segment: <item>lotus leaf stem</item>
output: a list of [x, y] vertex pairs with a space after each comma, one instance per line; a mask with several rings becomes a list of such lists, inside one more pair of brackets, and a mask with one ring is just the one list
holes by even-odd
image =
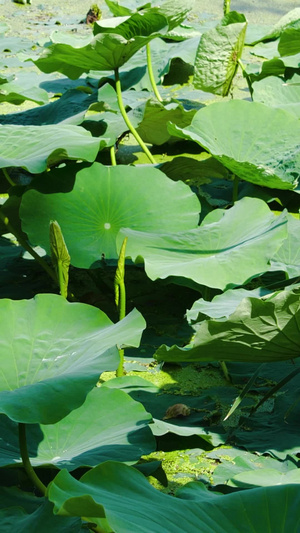
[[119, 76], [119, 71], [117, 67], [115, 70], [115, 81], [117, 97], [119, 108], [123, 118], [128, 128], [134, 137], [145, 153], [152, 164], [157, 164], [151, 153], [142, 139], [132, 124], [128, 116], [124, 106], [122, 97], [121, 84]]
[[22, 423], [19, 423], [19, 438], [20, 452], [22, 460], [23, 466], [29, 478], [36, 488], [45, 496], [47, 489], [46, 487], [39, 478], [31, 465], [28, 453], [26, 434], [26, 424]]
[[8, 232], [12, 233], [16, 238], [20, 245], [35, 259], [55, 282], [58, 283], [57, 277], [55, 273], [43, 258], [37, 254], [33, 248], [28, 244], [19, 231], [14, 228], [11, 224], [7, 216], [6, 217], [0, 208], [0, 220], [4, 223], [7, 228]]
[[226, 363], [223, 361], [219, 361], [220, 366], [224, 375], [226, 382], [227, 380], [230, 384], [231, 383], [231, 379]]
[[15, 184], [11, 178], [8, 172], [5, 168], [2, 168], [3, 173], [6, 179], [11, 186], [15, 186]]
[[253, 92], [252, 85], [250, 77], [246, 71], [245, 67], [241, 59], [238, 59], [238, 64], [241, 68], [243, 73], [243, 75], [245, 78], [246, 79], [251, 97]]
[[113, 146], [115, 145], [111, 146], [110, 151], [111, 162], [112, 166], [116, 166], [117, 165], [115, 151], [115, 146]]
[[[127, 237], [125, 237], [121, 247], [114, 283], [115, 287], [115, 302], [119, 312], [119, 321], [126, 317], [126, 301], [125, 276], [125, 252], [127, 241]], [[120, 377], [124, 375], [124, 371], [123, 367], [124, 363], [124, 349], [119, 349], [120, 360], [118, 367], [116, 371], [116, 376]]]
[[230, 11], [230, 6], [231, 0], [224, 0], [223, 9], [224, 15], [227, 15]]
[[151, 52], [150, 43], [147, 43], [146, 48], [147, 59], [147, 63], [148, 73], [152, 88], [156, 97], [159, 102], [162, 102], [163, 100], [158, 90], [155, 80], [152, 65], [151, 56]]
[[238, 193], [239, 181], [240, 181], [238, 176], [234, 176], [233, 184], [232, 201], [234, 204], [238, 199]]

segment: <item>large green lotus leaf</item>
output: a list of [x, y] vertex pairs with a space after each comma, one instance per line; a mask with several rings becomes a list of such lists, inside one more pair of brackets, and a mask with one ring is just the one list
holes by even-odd
[[297, 185], [297, 179], [300, 175], [300, 150], [299, 146], [300, 122], [289, 113], [281, 109], [274, 109], [260, 103], [237, 100], [214, 103], [198, 111], [194, 117], [191, 124], [188, 128], [182, 130], [170, 124], [169, 130], [171, 134], [192, 140], [200, 144], [225, 166], [240, 178], [253, 183], [271, 188], [292, 189]]
[[294, 75], [292, 79], [285, 81], [276, 76], [269, 76], [258, 82], [252, 83], [253, 93], [252, 97], [255, 102], [260, 102], [269, 106], [281, 108], [289, 112], [299, 119], [300, 117], [300, 75]]
[[116, 246], [116, 237], [121, 227], [126, 227], [150, 232], [177, 231], [196, 227], [198, 222], [200, 207], [198, 199], [188, 186], [181, 182], [173, 182], [158, 170], [151, 167], [139, 168], [119, 165], [114, 167], [107, 167], [95, 162], [91, 167], [78, 172], [73, 190], [69, 193], [43, 194], [33, 189], [25, 193], [23, 197], [20, 212], [23, 230], [28, 234], [31, 242], [38, 243], [49, 252], [49, 241], [48, 230], [50, 220], [57, 220], [61, 228], [74, 266], [88, 268], [104, 254], [109, 259], [118, 257]]
[[166, 103], [165, 105], [157, 101], [149, 100], [148, 101], [145, 106], [142, 106], [142, 111], [139, 108], [134, 111], [134, 115], [137, 116], [142, 113], [142, 119], [138, 126], [137, 131], [145, 142], [156, 145], [160, 145], [170, 140], [170, 135], [167, 129], [167, 122], [170, 121], [183, 128], [190, 125], [192, 119], [195, 114], [196, 110], [185, 110], [183, 106], [175, 102]]
[[134, 39], [140, 36], [148, 36], [165, 28], [167, 24], [166, 18], [163, 14], [155, 12], [151, 9], [146, 11], [133, 13], [130, 16], [110, 18], [109, 19], [96, 21], [93, 28], [93, 33], [96, 35], [100, 33], [110, 33], [117, 34], [128, 40]]
[[194, 78], [193, 79], [194, 86], [198, 89], [224, 96], [228, 95], [238, 65], [238, 61], [241, 57], [246, 33], [247, 22], [234, 23], [226, 25], [219, 25], [205, 33], [202, 36], [196, 53]]
[[150, 279], [165, 278], [172, 276], [178, 276], [191, 279], [198, 284], [223, 289], [243, 284], [255, 276], [270, 269], [270, 259], [278, 249], [286, 236], [286, 229], [287, 221], [284, 213], [278, 217], [274, 216], [262, 200], [245, 197], [237, 202], [230, 210], [217, 209], [206, 216], [200, 227], [183, 232], [162, 234], [138, 231], [126, 228], [121, 230], [118, 237], [118, 245], [120, 246], [125, 236], [128, 236], [126, 254], [136, 261], [140, 256], [144, 258], [146, 272]]
[[116, 368], [119, 359], [117, 345], [127, 344], [135, 346], [139, 344], [141, 333], [145, 326], [144, 318], [135, 310], [119, 323], [113, 324], [103, 312], [89, 305], [68, 302], [58, 295], [40, 294], [33, 299], [16, 301], [5, 299], [0, 301], [1, 317], [1, 337], [0, 354], [2, 371], [0, 381], [0, 412], [17, 422], [31, 423], [54, 424], [83, 403], [87, 394], [94, 386], [100, 373], [107, 369], [112, 370]]
[[300, 220], [295, 218], [291, 215], [288, 215], [288, 237], [283, 242], [281, 246], [271, 259], [271, 270], [281, 270], [287, 273], [289, 278], [300, 276]]
[[187, 533], [198, 531], [202, 533], [222, 533], [226, 531], [240, 533], [242, 524], [244, 533], [257, 532], [272, 533], [277, 530], [283, 533], [296, 533], [300, 517], [300, 487], [296, 485], [258, 488], [225, 495], [214, 494], [206, 490], [201, 482], [189, 484], [178, 492], [179, 498], [164, 494], [152, 487], [141, 473], [130, 467], [113, 462], [107, 462], [84, 475], [80, 481], [76, 480], [66, 471], [60, 472], [49, 486], [48, 497], [54, 504], [54, 513], [65, 515], [91, 517], [100, 525], [101, 519], [106, 518], [113, 531], [120, 533], [128, 533], [134, 531], [145, 533], [152, 531], [156, 533], [181, 533], [183, 529]]
[[[291, 485], [265, 487], [244, 491], [239, 491], [219, 498], [218, 494], [209, 492], [201, 483], [191, 482], [179, 489], [176, 493], [177, 497], [201, 502], [206, 500], [210, 516], [216, 520], [216, 525], [213, 530], [219, 533], [226, 531], [250, 533], [261, 533], [265, 532], [272, 533], [276, 531], [284, 533], [292, 532], [296, 533], [298, 529], [300, 515], [297, 506], [297, 502], [300, 492], [299, 487]], [[210, 523], [205, 531], [211, 532]], [[218, 511], [222, 509], [223, 517], [219, 515]], [[213, 515], [213, 507], [217, 514]]]
[[[194, 6], [196, 0], [188, 0], [183, 4], [181, 0], [166, 0], [162, 3], [155, 1], [150, 3], [145, 1], [136, 0], [126, 1], [126, 6], [121, 5], [117, 2], [113, 0], [104, 0], [115, 17], [126, 16], [139, 11], [145, 9], [147, 13], [158, 13], [162, 15], [167, 19], [169, 28], [170, 30], [183, 22], [188, 14]], [[100, 26], [103, 21], [100, 21]]]
[[82, 40], [77, 37], [68, 38], [68, 45], [62, 42], [53, 44], [46, 48], [40, 58], [33, 61], [40, 70], [47, 73], [57, 71], [62, 73], [72, 79], [76, 79], [83, 73], [92, 70], [101, 71], [114, 70], [120, 67], [128, 61], [135, 53], [163, 31], [167, 29], [167, 20], [161, 15], [153, 13], [142, 15], [137, 13], [133, 15], [118, 26], [114, 28], [100, 28], [96, 23], [94, 28], [95, 32], [100, 31], [88, 44], [82, 47]]
[[92, 137], [90, 133], [82, 128], [71, 125], [50, 125], [38, 126], [2, 125], [0, 128], [0, 142], [1, 146], [0, 163], [0, 168], [10, 167], [9, 166], [26, 168], [30, 173], [42, 173], [48, 166], [56, 164], [66, 159], [80, 159], [88, 161], [94, 161], [100, 148], [106, 145], [105, 139], [100, 140]]
[[206, 320], [200, 323], [190, 348], [180, 348], [176, 346], [169, 348], [164, 345], [157, 350], [156, 357], [159, 361], [178, 362], [214, 361], [219, 360], [253, 362], [261, 362], [282, 361], [297, 358], [300, 354], [299, 326], [300, 312], [300, 289], [285, 290], [265, 300], [247, 297], [243, 299], [234, 312], [227, 320]]
[[12, 529], [16, 529], [19, 533], [23, 533], [43, 531], [45, 533], [74, 533], [86, 531], [80, 519], [76, 518], [57, 516], [53, 514], [53, 505], [47, 499], [38, 497], [20, 490], [15, 487], [12, 488], [0, 487], [0, 533], [5, 533]]
[[[156, 446], [154, 438], [148, 425], [151, 420], [151, 415], [147, 413], [141, 403], [135, 401], [123, 391], [110, 389], [105, 387], [100, 388], [94, 387], [87, 397], [83, 405], [54, 425], [41, 425], [40, 430], [34, 425], [27, 425], [27, 431], [28, 451], [31, 462], [34, 466], [52, 464], [59, 468], [66, 468], [71, 471], [82, 466], [92, 467], [109, 459], [130, 463], [139, 460], [142, 454], [148, 454], [154, 450]], [[1, 433], [2, 437], [0, 457], [0, 466], [16, 464], [20, 461], [17, 424], [3, 416], [1, 423]]]

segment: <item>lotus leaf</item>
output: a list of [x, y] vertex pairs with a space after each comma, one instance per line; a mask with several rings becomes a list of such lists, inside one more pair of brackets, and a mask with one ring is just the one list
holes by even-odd
[[[107, 462], [95, 468], [83, 476], [80, 481], [76, 480], [66, 471], [60, 472], [49, 486], [48, 497], [54, 504], [55, 513], [66, 515], [90, 517], [100, 525], [102, 520], [106, 518], [112, 530], [121, 533], [136, 531], [140, 533], [149, 533], [149, 529], [158, 533], [181, 533], [183, 528], [186, 533], [193, 533], [200, 530], [204, 533], [231, 531], [233, 533], [240, 533], [242, 524], [246, 524], [245, 532], [260, 531], [271, 533], [279, 526], [283, 533], [296, 533], [300, 518], [299, 504], [300, 500], [300, 486], [290, 485], [259, 488], [226, 495], [225, 496], [208, 492], [201, 483], [193, 482], [177, 492], [178, 498], [161, 493], [151, 486], [141, 473], [125, 465], [112, 462]], [[288, 505], [289, 513], [284, 512]]]
[[288, 215], [288, 236], [272, 258], [271, 259], [271, 270], [281, 270], [287, 273], [289, 278], [300, 276], [300, 220], [295, 218], [291, 215]]
[[282, 17], [280, 19], [273, 27], [271, 31], [269, 32], [257, 42], [262, 41], [267, 41], [273, 39], [277, 39], [285, 31], [290, 28], [300, 28], [300, 8], [296, 6], [296, 8], [290, 11]]
[[268, 486], [268, 477], [260, 474], [261, 471], [271, 470], [279, 476], [283, 478], [287, 474], [294, 471], [294, 473], [299, 472], [296, 461], [292, 457], [288, 457], [285, 461], [279, 461], [272, 457], [254, 454], [243, 450], [237, 450], [235, 447], [226, 451], [221, 449], [208, 453], [209, 458], [217, 460], [221, 462], [214, 471], [213, 476], [214, 485], [226, 484], [237, 475], [244, 474], [248, 475], [251, 472], [254, 476], [258, 471], [257, 484], [254, 486]]
[[123, 321], [113, 324], [103, 312], [89, 305], [77, 303], [69, 303], [60, 296], [48, 294], [41, 294], [30, 300], [13, 301], [6, 299], [0, 300], [1, 322], [1, 362], [2, 374], [0, 384], [0, 411], [16, 422], [54, 424], [83, 403], [87, 394], [96, 384], [99, 374], [105, 370], [112, 370], [117, 367], [119, 358], [117, 345], [124, 344], [138, 345], [141, 333], [145, 326], [142, 316], [135, 309]]
[[246, 296], [227, 320], [206, 320], [201, 322], [192, 343], [191, 347], [181, 348], [174, 346], [169, 348], [164, 345], [157, 350], [156, 356], [159, 361], [177, 362], [182, 361], [188, 362], [224, 360], [229, 361], [260, 362], [282, 361], [296, 358], [300, 356], [298, 327], [300, 314], [300, 289], [288, 289], [263, 300]]
[[244, 488], [251, 488], [259, 486], [273, 486], [293, 484], [297, 483], [298, 485], [300, 482], [300, 474], [298, 469], [292, 470], [286, 473], [281, 473], [274, 469], [266, 469], [251, 471], [251, 470], [237, 474], [230, 479], [227, 485], [230, 486]]
[[48, 167], [58, 163], [66, 159], [80, 159], [90, 161], [94, 161], [100, 148], [106, 145], [105, 139], [100, 140], [92, 137], [89, 132], [76, 126], [70, 125], [63, 125], [57, 126], [53, 125], [30, 126], [0, 125], [0, 141], [1, 145], [0, 164], [0, 168], [11, 167], [9, 166], [26, 168], [30, 173], [41, 173]]
[[186, 312], [187, 319], [190, 323], [199, 322], [199, 315], [206, 315], [206, 317], [214, 318], [218, 319], [223, 318], [228, 318], [233, 313], [240, 302], [246, 297], [256, 297], [260, 298], [272, 292], [262, 288], [248, 290], [241, 288], [232, 290], [228, 290], [221, 294], [216, 296], [210, 301], [205, 300], [202, 298], [194, 302], [193, 306]]
[[56, 71], [64, 74], [72, 79], [76, 79], [83, 73], [92, 70], [102, 71], [114, 70], [125, 64], [140, 48], [144, 46], [154, 38], [159, 35], [161, 31], [166, 31], [167, 22], [164, 16], [154, 13], [146, 13], [142, 15], [136, 13], [116, 27], [112, 28], [106, 27], [95, 26], [95, 31], [100, 31], [89, 43], [82, 47], [82, 40], [73, 36], [66, 38], [68, 45], [62, 42], [53, 44], [45, 49], [41, 57], [36, 60], [32, 60], [41, 71], [48, 73]]
[[239, 100], [233, 100], [226, 102], [214, 103], [198, 111], [195, 115], [190, 126], [183, 130], [172, 125], [169, 126], [169, 132], [182, 138], [193, 140], [201, 145], [225, 166], [240, 178], [253, 183], [271, 188], [292, 189], [297, 186], [297, 181], [300, 175], [300, 152], [299, 148], [300, 124], [297, 119], [284, 110], [271, 108], [259, 103]]
[[83, 527], [81, 520], [77, 518], [56, 516], [53, 513], [53, 506], [46, 498], [39, 498], [30, 494], [23, 492], [16, 488], [12, 488], [6, 489], [1, 487], [0, 492], [1, 501], [0, 516], [0, 533], [7, 533], [8, 530], [16, 528], [19, 533], [28, 533], [28, 531], [42, 531], [45, 533], [64, 533], [68, 532], [77, 533], [86, 531]]
[[254, 82], [252, 86], [253, 90], [253, 100], [256, 102], [260, 102], [272, 107], [279, 107], [295, 115], [296, 118], [300, 119], [300, 88], [299, 84], [300, 80], [300, 75], [295, 75], [290, 80], [285, 81], [278, 77], [274, 76], [269, 76], [258, 82]]
[[[151, 279], [164, 278], [171, 276], [179, 276], [183, 278], [188, 278], [199, 284], [222, 289], [229, 288], [246, 282], [255, 276], [270, 269], [270, 259], [278, 249], [286, 235], [286, 226], [287, 222], [285, 214], [275, 217], [263, 201], [246, 197], [239, 201], [229, 210], [218, 209], [207, 215], [199, 228], [177, 233], [154, 233], [138, 231], [131, 229], [121, 229], [118, 238], [119, 246], [128, 235], [127, 254], [134, 260], [143, 257], [147, 274]], [[247, 223], [244, 217], [247, 212]]]
[[[232, 400], [232, 389], [227, 387], [211, 387], [208, 391], [203, 391], [200, 384], [196, 391], [194, 387], [189, 395], [186, 391], [182, 391], [174, 385], [174, 390], [164, 390], [154, 386], [150, 382], [137, 377], [126, 376], [105, 382], [102, 386], [112, 388], [119, 388], [126, 392], [135, 400], [141, 402], [146, 410], [152, 414], [153, 418], [153, 422], [150, 426], [152, 433], [157, 437], [170, 433], [182, 437], [188, 437], [195, 436], [199, 437], [211, 445], [218, 446], [225, 443], [227, 435], [226, 430], [219, 424], [212, 424], [212, 428], [210, 428], [210, 420], [216, 413], [217, 405], [218, 401], [227, 404]], [[177, 416], [166, 418], [166, 413], [170, 407], [179, 404], [185, 404], [191, 412], [186, 416]], [[180, 369], [177, 374], [173, 374], [174, 381], [182, 382], [179, 376]]]
[[181, 0], [165, 0], [162, 4], [156, 1], [149, 3], [138, 0], [134, 0], [126, 1], [126, 6], [121, 5], [114, 0], [104, 0], [115, 17], [124, 16], [143, 10], [147, 10], [147, 12], [160, 13], [167, 19], [170, 30], [183, 22], [188, 14], [194, 6], [196, 0], [187, 0], [183, 8]]
[[193, 83], [196, 88], [224, 96], [228, 95], [238, 65], [238, 61], [241, 57], [245, 38], [247, 24], [243, 16], [244, 22], [232, 23], [225, 25], [221, 24], [202, 35], [196, 54], [195, 65], [195, 71]]
[[[196, 111], [197, 110], [185, 110], [182, 105], [175, 102], [166, 103], [165, 105], [159, 102], [150, 100], [146, 104], [143, 110], [143, 114], [142, 119], [137, 129], [138, 132], [144, 141], [151, 144], [160, 145], [170, 140], [170, 135], [167, 130], [167, 122], [170, 121], [181, 127], [189, 126]], [[134, 111], [135, 115], [139, 114], [139, 109]]]
[[[71, 471], [82, 466], [94, 466], [106, 460], [110, 459], [132, 463], [140, 459], [141, 455], [151, 453], [155, 448], [155, 441], [148, 426], [152, 416], [147, 413], [141, 404], [133, 400], [125, 392], [104, 387], [100, 388], [95, 387], [88, 395], [83, 405], [54, 425], [43, 425], [39, 427], [32, 425], [27, 426], [27, 437], [30, 461], [35, 466], [51, 464], [58, 468], [66, 468]], [[17, 424], [3, 416], [1, 420], [1, 433], [3, 440], [0, 453], [0, 462], [1, 466], [14, 464], [20, 461]]]
[[18, 105], [27, 100], [35, 102], [39, 104], [43, 104], [47, 103], [49, 99], [47, 91], [42, 88], [38, 86], [40, 82], [37, 75], [35, 76], [31, 72], [31, 80], [26, 74], [25, 76], [21, 73], [13, 80], [7, 82], [0, 85], [0, 102], [6, 101], [14, 104]]
[[[281, 461], [292, 455], [297, 456], [300, 452], [299, 434], [298, 423], [300, 412], [299, 396], [300, 384], [299, 373], [292, 381], [285, 385], [275, 399], [268, 404], [265, 410], [263, 406], [249, 417], [240, 417], [240, 427], [237, 427], [234, 432], [234, 440], [236, 445], [250, 451], [254, 451], [260, 454], [267, 454]], [[299, 368], [299, 360], [294, 361], [296, 362], [278, 368], [276, 381], [279, 382], [282, 377], [286, 376], [293, 370]], [[241, 429], [246, 426], [247, 431]], [[295, 456], [293, 462], [298, 461]], [[269, 374], [273, 371], [271, 367]]]
[[280, 39], [278, 46], [278, 50], [281, 56], [287, 56], [297, 54], [300, 52], [300, 19], [298, 28], [289, 28], [282, 33]]
[[148, 11], [159, 13], [164, 16], [165, 16], [168, 22], [169, 30], [172, 30], [183, 22], [188, 14], [193, 8], [195, 5], [195, 0], [186, 0], [183, 5], [182, 0], [166, 0], [161, 3], [159, 3], [158, 7], [154, 7]]
[[33, 189], [25, 193], [23, 197], [20, 212], [23, 230], [28, 234], [31, 241], [39, 244], [49, 251], [48, 229], [50, 220], [57, 220], [60, 226], [74, 266], [88, 268], [95, 262], [100, 260], [103, 253], [107, 259], [118, 258], [116, 247], [116, 237], [120, 228], [128, 226], [134, 229], [159, 232], [174, 230], [178, 231], [197, 227], [200, 208], [199, 200], [183, 182], [173, 182], [157, 169], [149, 168], [137, 168], [119, 165], [114, 167], [107, 167], [95, 162], [91, 167], [78, 172], [73, 190], [69, 193], [43, 194]]

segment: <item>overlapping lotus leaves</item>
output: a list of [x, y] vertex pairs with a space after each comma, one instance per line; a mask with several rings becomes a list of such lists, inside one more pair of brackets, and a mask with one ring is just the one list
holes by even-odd
[[114, 70], [120, 67], [124, 64], [141, 48], [162, 32], [167, 30], [167, 21], [164, 16], [156, 13], [148, 13], [142, 14], [136, 13], [116, 27], [100, 27], [95, 24], [95, 32], [100, 31], [89, 43], [82, 46], [82, 40], [77, 37], [67, 37], [68, 45], [62, 42], [53, 44], [45, 49], [41, 57], [36, 60], [32, 59], [38, 68], [44, 72], [48, 73], [56, 71], [64, 74], [72, 79], [76, 79], [83, 73], [92, 70]]
[[146, 272], [150, 279], [165, 278], [169, 276], [178, 276], [191, 279], [198, 284], [223, 289], [242, 284], [270, 268], [269, 261], [282, 243], [287, 233], [287, 222], [285, 213], [276, 218], [263, 201], [246, 197], [239, 201], [229, 210], [218, 209], [210, 213], [198, 228], [178, 233], [166, 233], [162, 234], [138, 231], [125, 228], [120, 231], [118, 238], [119, 247], [127, 235], [128, 239], [126, 254], [135, 260], [141, 256], [144, 260]]
[[300, 147], [299, 143], [300, 131], [300, 122], [293, 116], [281, 109], [270, 108], [260, 103], [237, 100], [232, 100], [227, 102], [214, 103], [198, 111], [194, 117], [190, 126], [183, 130], [173, 125], [168, 127], [170, 133], [179, 137], [193, 140], [201, 145], [225, 166], [241, 179], [266, 187], [284, 189], [292, 189], [297, 186], [297, 181], [300, 175]]
[[194, 86], [198, 89], [224, 96], [228, 95], [238, 65], [238, 61], [241, 57], [246, 33], [247, 23], [243, 15], [244, 21], [225, 25], [220, 24], [202, 35], [196, 54], [195, 65], [195, 71], [193, 80]]
[[[196, 435], [211, 445], [215, 446], [219, 446], [225, 443], [227, 434], [221, 425], [214, 425], [208, 428], [208, 418], [217, 408], [217, 402], [228, 404], [232, 399], [232, 389], [224, 387], [212, 387], [208, 390], [202, 390], [200, 384], [197, 393], [193, 389], [193, 393], [189, 394], [179, 389], [174, 390], [172, 395], [171, 390], [164, 390], [155, 386], [147, 380], [134, 376], [126, 376], [120, 378], [116, 378], [105, 382], [101, 387], [119, 388], [128, 394], [135, 400], [141, 402], [146, 410], [152, 414], [153, 418], [153, 422], [150, 427], [153, 434], [158, 437], [169, 433], [183, 437], [188, 437]], [[176, 416], [165, 419], [165, 415], [169, 408], [177, 404], [186, 404], [191, 412], [186, 416]], [[177, 376], [172, 376], [177, 382]], [[199, 405], [202, 405], [199, 411]]]
[[17, 422], [31, 423], [54, 424], [60, 420], [83, 403], [87, 394], [95, 385], [101, 372], [115, 369], [119, 361], [117, 345], [126, 344], [137, 346], [146, 323], [143, 318], [135, 309], [123, 321], [113, 324], [103, 312], [89, 305], [68, 302], [58, 295], [41, 294], [30, 300], [13, 301], [6, 299], [0, 300], [1, 321], [0, 328], [1, 336], [0, 353], [1, 361], [0, 394], [0, 412]]
[[[287, 77], [289, 72], [293, 73], [297, 73], [298, 66], [300, 62], [300, 53], [296, 56], [289, 56], [280, 58], [276, 57], [272, 59], [257, 63], [253, 64], [248, 64], [245, 71], [251, 83], [261, 80], [269, 76], [276, 76]], [[287, 69], [294, 69], [291, 71]]]
[[163, 3], [158, 2], [158, 7], [152, 7], [151, 11], [159, 13], [165, 16], [168, 22], [169, 30], [172, 30], [183, 22], [188, 14], [193, 8], [195, 4], [195, 0], [186, 0], [183, 4], [182, 0], [165, 0]]
[[282, 291], [264, 300], [256, 298], [244, 298], [227, 320], [206, 320], [200, 323], [190, 348], [180, 348], [176, 346], [169, 348], [164, 345], [157, 350], [156, 357], [159, 361], [179, 362], [212, 361], [219, 360], [249, 362], [263, 362], [282, 361], [297, 358], [300, 354], [299, 324], [300, 318], [300, 289]]
[[53, 125], [35, 126], [9, 125], [0, 125], [0, 142], [1, 146], [0, 163], [0, 168], [11, 167], [21, 167], [26, 169], [32, 173], [41, 173], [48, 167], [66, 159], [80, 159], [92, 162], [94, 161], [100, 148], [106, 146], [105, 138], [100, 140], [92, 137], [90, 133], [82, 128], [71, 125], [63, 125], [57, 126]]
[[290, 455], [283, 461], [279, 461], [273, 457], [260, 454], [259, 458], [251, 453], [242, 449], [232, 448], [225, 451], [225, 449], [214, 450], [208, 453], [208, 458], [220, 461], [220, 463], [214, 471], [213, 474], [213, 481], [214, 485], [222, 485], [226, 484], [237, 475], [247, 473], [258, 474], [256, 486], [268, 486], [268, 475], [264, 477], [260, 475], [260, 472], [268, 470], [269, 471], [276, 471], [277, 475], [284, 477], [285, 474], [293, 472], [299, 474], [299, 470], [296, 459]]
[[114, 167], [107, 167], [95, 162], [91, 167], [78, 172], [73, 190], [69, 193], [43, 194], [33, 189], [24, 194], [20, 210], [23, 230], [28, 234], [31, 242], [43, 246], [49, 253], [49, 220], [57, 220], [60, 226], [74, 266], [88, 268], [104, 254], [106, 258], [117, 258], [116, 237], [122, 226], [150, 232], [178, 231], [197, 227], [199, 217], [200, 205], [196, 196], [183, 182], [173, 182], [157, 169], [149, 168], [137, 168], [119, 165]]
[[139, 12], [143, 9], [149, 12], [160, 13], [167, 19], [170, 31], [171, 30], [184, 21], [187, 15], [192, 9], [195, 3], [195, 0], [187, 0], [183, 5], [181, 0], [166, 0], [162, 3], [155, 1], [150, 2], [137, 0], [126, 0], [126, 6], [122, 5], [114, 0], [104, 0], [112, 13], [116, 17], [129, 15], [135, 12]]
[[[54, 512], [64, 515], [91, 517], [100, 527], [102, 520], [106, 518], [111, 529], [120, 533], [127, 533], [131, 531], [163, 533], [181, 533], [183, 529], [187, 533], [198, 531], [205, 533], [229, 531], [233, 533], [240, 533], [242, 524], [250, 524], [251, 530], [271, 533], [279, 527], [281, 532], [288, 533], [295, 530], [294, 526], [299, 520], [300, 487], [296, 485], [258, 488], [225, 495], [215, 494], [206, 490], [202, 483], [193, 482], [178, 491], [177, 498], [161, 493], [151, 486], [141, 473], [125, 465], [112, 462], [107, 462], [91, 470], [78, 481], [71, 477], [67, 471], [60, 472], [49, 486], [48, 493], [49, 498], [54, 504]], [[284, 512], [288, 505], [289, 513]]]
[[[141, 455], [151, 453], [156, 447], [155, 440], [148, 425], [151, 420], [151, 415], [147, 413], [141, 403], [134, 401], [123, 391], [94, 387], [87, 397], [83, 405], [72, 412], [57, 424], [40, 426], [32, 425], [27, 426], [27, 438], [30, 461], [34, 466], [51, 464], [59, 468], [66, 468], [71, 471], [81, 466], [87, 466], [92, 467], [109, 459], [130, 463], [140, 460]], [[0, 466], [16, 464], [20, 461], [20, 456], [17, 425], [6, 417], [2, 417], [0, 424], [3, 441], [0, 445]]]

